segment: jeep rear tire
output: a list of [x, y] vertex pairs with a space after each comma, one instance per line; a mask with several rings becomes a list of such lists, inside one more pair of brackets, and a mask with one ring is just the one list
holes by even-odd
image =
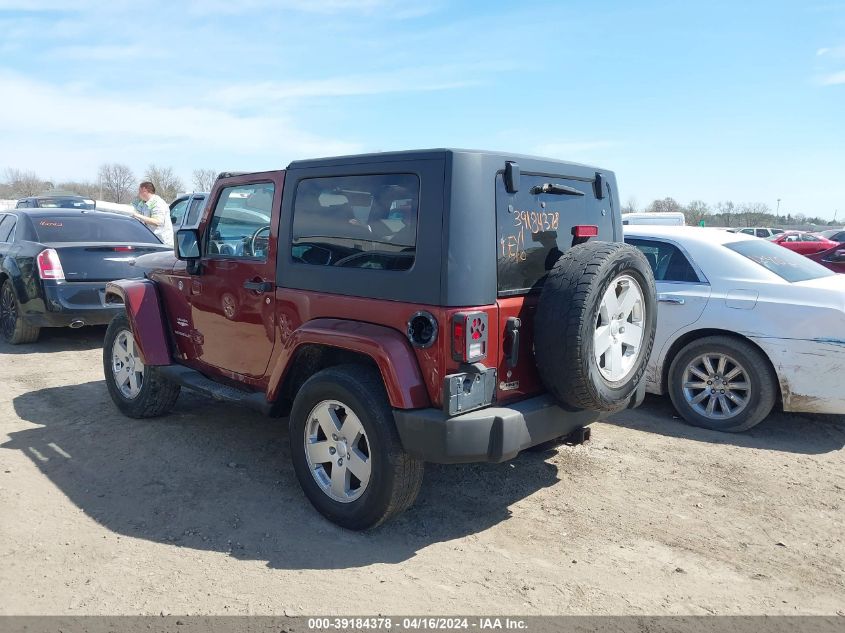
[[422, 461], [406, 453], [402, 447], [380, 374], [372, 368], [361, 365], [342, 365], [320, 371], [307, 380], [295, 397], [289, 421], [289, 433], [293, 466], [303, 491], [317, 510], [331, 521], [345, 528], [359, 530], [375, 527], [412, 505], [421, 487], [424, 465]]
[[645, 257], [635, 248], [621, 243], [588, 242], [573, 247], [556, 261], [543, 286], [535, 318], [535, 355], [541, 380], [550, 393], [565, 406], [587, 410], [610, 411], [626, 405], [643, 377], [653, 345], [656, 322], [656, 304], [653, 273]]
[[114, 317], [108, 326], [103, 347], [103, 363], [105, 379], [110, 394], [114, 403], [123, 414], [133, 418], [146, 418], [164, 415], [172, 409], [180, 393], [180, 386], [164, 378], [160, 373], [157, 367], [144, 365], [135, 346], [134, 336], [126, 314], [122, 313]]

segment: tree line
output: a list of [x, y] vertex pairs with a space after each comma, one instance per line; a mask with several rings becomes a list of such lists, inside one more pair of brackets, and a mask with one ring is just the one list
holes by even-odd
[[[130, 203], [137, 195], [138, 185], [143, 181], [152, 182], [157, 192], [165, 201], [170, 202], [180, 193], [185, 191], [185, 184], [175, 173], [172, 167], [163, 167], [153, 164], [149, 165], [140, 180], [127, 165], [119, 163], [106, 163], [100, 166], [96, 180], [70, 181], [54, 181], [42, 178], [34, 172], [11, 168], [6, 169], [0, 182], [0, 199], [15, 199], [43, 194], [52, 191], [70, 192], [85, 197], [118, 203]], [[212, 169], [195, 169], [192, 174], [193, 191], [209, 191], [215, 181], [217, 172]]]
[[712, 206], [701, 200], [695, 200], [684, 206], [669, 196], [652, 202], [644, 208], [638, 208], [636, 200], [631, 199], [622, 207], [622, 213], [641, 212], [683, 212], [687, 225], [699, 225], [702, 221], [707, 226], [746, 227], [751, 226], [829, 225], [835, 223], [823, 218], [807, 216], [803, 213], [781, 212], [774, 213], [768, 205], [759, 202], [736, 204], [731, 201], [721, 201]]
[[[169, 202], [186, 189], [183, 181], [176, 175], [171, 167], [161, 167], [154, 164], [149, 165], [140, 181], [127, 165], [119, 163], [107, 163], [100, 166], [96, 181], [73, 181], [55, 182], [41, 178], [33, 172], [11, 168], [6, 169], [0, 182], [0, 199], [13, 199], [42, 194], [51, 190], [67, 191], [86, 197], [119, 203], [130, 203], [136, 196], [139, 183], [143, 180], [152, 182], [158, 194]], [[651, 212], [682, 212], [688, 225], [697, 225], [703, 222], [708, 226], [744, 227], [749, 226], [832, 225], [836, 223], [825, 219], [792, 212], [774, 213], [768, 205], [759, 202], [736, 204], [731, 201], [721, 201], [712, 206], [701, 200], [695, 200], [684, 206], [671, 197], [655, 200], [644, 208], [638, 208], [635, 198], [630, 200], [622, 207], [622, 213], [642, 211]], [[193, 191], [210, 191], [218, 173], [214, 169], [195, 169], [192, 173]]]

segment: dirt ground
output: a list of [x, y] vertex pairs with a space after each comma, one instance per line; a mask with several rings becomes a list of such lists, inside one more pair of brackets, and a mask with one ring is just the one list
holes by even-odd
[[312, 510], [299, 489], [290, 463], [285, 424], [236, 407], [214, 403], [184, 392], [172, 416], [146, 421], [125, 419], [113, 408], [101, 375], [101, 329], [45, 332], [40, 343], [14, 348], [0, 344], [0, 614], [502, 614], [845, 614], [845, 418], [776, 414], [748, 434], [728, 435], [691, 428], [674, 419], [670, 404], [653, 397], [641, 408], [594, 425], [591, 443], [518, 458], [502, 465], [428, 466], [422, 493], [413, 509], [382, 528], [361, 535], [336, 528]]

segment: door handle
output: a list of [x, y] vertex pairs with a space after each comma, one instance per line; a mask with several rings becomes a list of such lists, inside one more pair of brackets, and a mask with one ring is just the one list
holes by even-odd
[[506, 338], [510, 338], [510, 349], [506, 352], [507, 366], [513, 368], [518, 364], [519, 355], [521, 319], [515, 317], [509, 317], [506, 323], [505, 332]]
[[678, 305], [685, 305], [685, 299], [680, 297], [673, 296], [668, 294], [658, 294], [656, 299], [660, 302], [668, 303]]
[[268, 281], [247, 281], [242, 285], [245, 289], [262, 293], [270, 292], [273, 288], [273, 283]]

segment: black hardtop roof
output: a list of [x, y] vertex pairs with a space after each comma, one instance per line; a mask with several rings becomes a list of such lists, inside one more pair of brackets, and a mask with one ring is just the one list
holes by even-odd
[[74, 192], [65, 190], [57, 190], [55, 189], [38, 194], [19, 198], [19, 200], [44, 199], [59, 198], [77, 198], [81, 200], [91, 200], [92, 198], [78, 194]]
[[457, 148], [433, 148], [412, 150], [381, 152], [301, 160], [293, 161], [288, 165], [288, 169], [333, 166], [344, 164], [433, 159], [444, 158], [448, 155], [473, 155], [490, 159], [499, 159], [502, 164], [506, 161], [524, 162], [528, 165], [546, 164], [561, 167], [572, 167], [578, 170], [591, 169], [607, 173], [607, 170], [578, 163], [551, 158], [498, 151], [463, 149]]
[[133, 219], [129, 215], [110, 211], [95, 209], [77, 209], [60, 207], [54, 208], [26, 208], [10, 209], [5, 212], [12, 213], [12, 212], [35, 217], [51, 216], [52, 217], [68, 217], [81, 215], [103, 217], [108, 217], [128, 219]]

